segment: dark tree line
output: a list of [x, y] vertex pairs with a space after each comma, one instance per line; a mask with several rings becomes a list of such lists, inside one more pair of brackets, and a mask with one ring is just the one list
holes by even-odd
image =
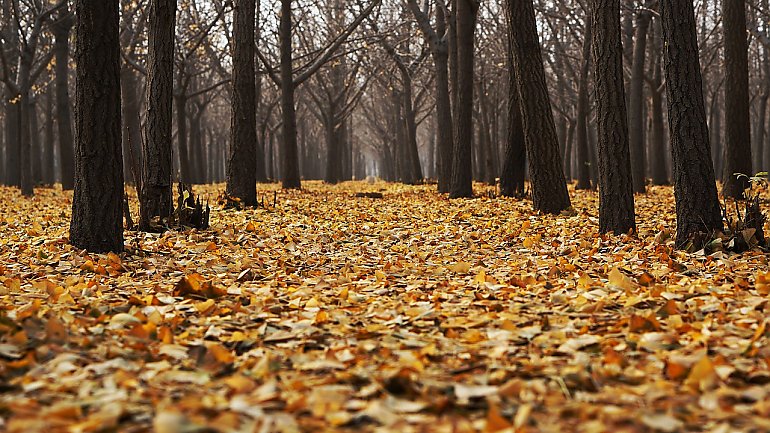
[[301, 188], [303, 179], [320, 179], [332, 183], [371, 176], [414, 184], [435, 179], [438, 191], [454, 198], [473, 197], [473, 181], [499, 185], [502, 196], [530, 197], [536, 210], [555, 214], [571, 207], [568, 185], [574, 180], [576, 189], [599, 189], [600, 232], [626, 233], [635, 231], [634, 194], [646, 194], [648, 185], [675, 184], [679, 245], [694, 239], [702, 241], [722, 227], [717, 179], [726, 198], [742, 198], [749, 176], [766, 169], [770, 160], [767, 105], [770, 100], [770, 18], [767, 0], [709, 0], [696, 4], [683, 0], [594, 0], [481, 2], [474, 0], [338, 0], [322, 3], [300, 0], [149, 0], [141, 3], [124, 0], [1, 0], [0, 79], [3, 83], [1, 181], [31, 197], [35, 187], [61, 182], [63, 190], [74, 188], [72, 243], [99, 251], [120, 248], [124, 180], [136, 188], [141, 202], [140, 229], [158, 229], [173, 211], [172, 184], [226, 182], [226, 192], [247, 206], [257, 205], [257, 182], [280, 180], [284, 188]]

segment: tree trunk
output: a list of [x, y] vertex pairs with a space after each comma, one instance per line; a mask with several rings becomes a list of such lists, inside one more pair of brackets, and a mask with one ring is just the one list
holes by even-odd
[[510, 26], [508, 31], [512, 32], [514, 60], [516, 66], [517, 84], [521, 103], [524, 132], [525, 133], [534, 208], [539, 211], [556, 214], [570, 207], [571, 205], [561, 164], [558, 139], [548, 94], [532, 0], [508, 0], [508, 9]]
[[695, 249], [702, 246], [715, 231], [721, 231], [723, 227], [709, 145], [709, 140], [702, 89], [702, 82], [693, 6], [691, 0], [661, 0], [661, 8], [664, 42], [665, 76], [668, 106], [672, 161], [677, 220], [676, 243], [678, 247], [687, 247], [691, 240]]
[[525, 193], [526, 152], [517, 82], [512, 50], [513, 44], [509, 32], [508, 43], [508, 70], [509, 74], [508, 93], [508, 125], [506, 146], [500, 180], [500, 192], [503, 196], [512, 197], [523, 197]]
[[636, 21], [636, 32], [631, 70], [629, 97], [629, 113], [628, 135], [630, 150], [633, 185], [633, 191], [639, 193], [646, 193], [646, 153], [644, 136], [645, 120], [643, 113], [645, 100], [644, 96], [645, 62], [647, 43], [647, 38], [651, 15], [649, 10], [644, 9], [637, 14]]
[[592, 29], [593, 25], [591, 17], [587, 13], [585, 21], [585, 29], [582, 51], [582, 59], [578, 92], [576, 128], [577, 150], [577, 175], [577, 183], [575, 188], [578, 190], [585, 190], [592, 189], [590, 169], [590, 159], [588, 137], [588, 118], [590, 114], [589, 99], [589, 72], [591, 60], [591, 51]]
[[418, 184], [422, 179], [422, 172], [417, 143], [416, 113], [413, 107], [412, 94], [412, 83], [410, 78], [409, 83], [404, 85], [403, 100], [403, 112], [404, 128], [403, 130], [406, 135], [404, 153], [406, 165], [405, 168], [406, 176], [404, 182], [410, 184]]
[[301, 189], [297, 144], [297, 125], [294, 96], [295, 86], [293, 75], [292, 42], [292, 0], [281, 0], [281, 8], [279, 34], [280, 46], [281, 107], [283, 120], [282, 131], [281, 168], [282, 184], [283, 189]]
[[255, 0], [236, 0], [235, 5], [233, 31], [233, 83], [231, 123], [231, 144], [227, 174], [227, 193], [240, 199], [246, 206], [256, 206], [257, 202], [256, 184], [257, 180], [256, 117], [256, 83], [254, 79], [255, 73], [255, 42], [253, 37], [255, 30]]
[[124, 193], [123, 183], [121, 141], [120, 82], [119, 0], [76, 0], [76, 80], [75, 133], [76, 175], [70, 231], [70, 242], [76, 247], [97, 253], [110, 251], [123, 252], [123, 231], [122, 216]]
[[21, 51], [21, 57], [19, 63], [18, 80], [18, 84], [20, 92], [19, 98], [20, 112], [19, 125], [20, 129], [19, 140], [15, 145], [18, 149], [20, 157], [20, 187], [22, 195], [26, 197], [30, 197], [34, 195], [32, 170], [32, 140], [31, 119], [35, 114], [32, 107], [31, 76], [34, 57], [34, 52], [28, 47]]
[[725, 131], [723, 181], [723, 196], [739, 199], [743, 197], [743, 192], [749, 185], [747, 176], [753, 176], [752, 170], [748, 78], [748, 53], [745, 8], [745, 0], [723, 0], [722, 7], [724, 39], [725, 89]]
[[60, 160], [60, 173], [63, 190], [72, 190], [74, 186], [75, 163], [74, 158], [73, 136], [68, 79], [69, 67], [69, 54], [70, 50], [69, 41], [70, 32], [73, 24], [73, 18], [65, 6], [60, 11], [60, 16], [52, 27], [55, 39], [54, 45], [55, 67], [56, 114], [58, 133], [58, 144]]
[[625, 100], [620, 22], [620, 0], [592, 0], [592, 13], [594, 29], [592, 46], [595, 69], [594, 76], [596, 92], [597, 108], [599, 199], [599, 233], [613, 232], [619, 234], [635, 231], [634, 202]]
[[147, 80], [145, 99], [147, 115], [143, 133], [142, 150], [140, 230], [150, 229], [150, 220], [156, 217], [165, 218], [170, 216], [173, 208], [172, 191], [172, 122], [174, 55], [174, 35], [176, 8], [176, 0], [151, 0], [149, 7], [149, 32], [148, 43]]
[[326, 119], [322, 122], [324, 130], [326, 145], [326, 168], [324, 178], [325, 183], [335, 184], [340, 181], [341, 176], [340, 171], [341, 165], [339, 133], [337, 125], [332, 117], [335, 110], [333, 107], [330, 113], [326, 113]]
[[[452, 115], [449, 88], [449, 75], [448, 71], [449, 59], [449, 52], [447, 44], [447, 38], [444, 37], [433, 52], [435, 66], [436, 94], [436, 120], [438, 164], [438, 192], [443, 193], [448, 193], [451, 185], [452, 169], [452, 157], [454, 137]], [[443, 8], [438, 7], [436, 13], [437, 19], [436, 33], [443, 36], [446, 31], [446, 26]]]
[[474, 73], [473, 69], [474, 61], [474, 38], [477, 14], [479, 5], [475, 0], [456, 0], [457, 92], [456, 119], [455, 123], [452, 172], [452, 180], [450, 190], [450, 198], [473, 197], [472, 183], [473, 179], [472, 160], [473, 138], [473, 95]]

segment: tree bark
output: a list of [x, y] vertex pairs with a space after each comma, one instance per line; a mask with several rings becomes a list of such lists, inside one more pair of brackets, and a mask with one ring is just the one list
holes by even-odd
[[558, 139], [548, 94], [532, 0], [508, 0], [509, 30], [513, 34], [514, 48], [513, 52], [522, 111], [523, 124], [525, 135], [534, 208], [539, 211], [556, 214], [570, 207], [570, 200], [561, 164]]
[[526, 151], [525, 142], [515, 68], [513, 61], [512, 42], [509, 33], [508, 42], [508, 71], [509, 75], [508, 92], [508, 122], [507, 137], [503, 165], [501, 170], [500, 185], [500, 192], [503, 196], [512, 197], [523, 197], [525, 193]]
[[176, 0], [151, 0], [149, 7], [149, 26], [147, 72], [147, 83], [145, 93], [145, 101], [147, 109], [147, 115], [143, 133], [142, 150], [140, 230], [150, 230], [150, 220], [156, 217], [165, 218], [170, 216], [173, 208], [172, 193], [172, 175], [173, 171], [172, 150], [172, 119], [174, 63], [174, 36], [176, 9]]
[[227, 190], [229, 194], [240, 199], [245, 206], [257, 206], [256, 174], [257, 170], [256, 138], [256, 83], [254, 79], [255, 73], [255, 45], [254, 41], [256, 0], [235, 0], [233, 31], [233, 84], [231, 123], [231, 144], [227, 174]]
[[76, 176], [70, 230], [70, 242], [76, 247], [97, 253], [110, 251], [121, 252], [123, 248], [123, 233], [122, 214], [124, 197], [121, 143], [119, 5], [119, 0], [76, 0], [76, 80], [75, 132]]
[[473, 179], [472, 160], [473, 138], [473, 93], [474, 75], [473, 66], [474, 38], [476, 21], [479, 5], [476, 0], [456, 0], [457, 74], [457, 99], [453, 154], [452, 179], [450, 190], [450, 198], [473, 197], [472, 183]]
[[570, 206], [570, 200], [559, 154], [559, 143], [545, 79], [545, 73], [535, 19], [535, 10], [531, 0], [508, 0], [508, 9], [510, 24], [509, 31], [513, 33], [513, 54], [519, 95], [526, 95], [521, 98], [522, 116], [529, 160], [529, 174], [532, 185], [532, 200], [536, 210], [548, 213], [558, 213]]
[[717, 231], [721, 231], [723, 227], [721, 212], [716, 188], [714, 171], [710, 156], [709, 139], [702, 89], [702, 83], [693, 6], [691, 0], [661, 0], [661, 11], [664, 41], [665, 76], [668, 106], [668, 113], [677, 222], [676, 245], [682, 247], [700, 248]]
[[298, 161], [297, 140], [297, 125], [294, 95], [296, 86], [294, 81], [293, 72], [292, 43], [292, 0], [281, 0], [281, 9], [279, 29], [280, 52], [281, 105], [283, 122], [282, 129], [281, 169], [282, 185], [283, 189], [301, 189]]
[[725, 88], [725, 136], [722, 180], [724, 184], [722, 192], [724, 196], [738, 199], [743, 198], [743, 192], [750, 185], [747, 176], [752, 176], [750, 109], [748, 82], [748, 49], [744, 0], [723, 0], [722, 7], [724, 40]]
[[599, 233], [613, 232], [619, 234], [635, 231], [634, 203], [624, 86], [623, 65], [623, 56], [620, 27], [620, 0], [592, 0], [592, 14], [594, 30], [592, 46], [595, 69], [594, 77], [596, 90], [597, 110], [599, 206]]

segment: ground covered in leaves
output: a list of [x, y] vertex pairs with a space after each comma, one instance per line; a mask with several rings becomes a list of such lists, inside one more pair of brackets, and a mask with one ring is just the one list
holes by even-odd
[[[445, 432], [770, 431], [770, 332], [767, 328], [770, 294], [767, 257], [759, 251], [738, 255], [677, 253], [667, 236], [674, 227], [671, 188], [653, 188], [647, 196], [637, 196], [639, 238], [597, 236], [596, 193], [573, 192], [574, 210], [559, 216], [536, 215], [526, 200], [482, 198], [452, 201], [433, 192], [434, 186], [413, 187], [359, 182], [330, 187], [311, 182], [301, 191], [273, 193], [277, 186], [264, 186], [270, 207], [240, 211], [213, 206], [211, 229], [202, 232], [126, 233], [126, 253], [90, 256], [67, 245], [71, 193], [43, 189], [30, 201], [5, 188], [0, 194], [0, 431], [314, 432], [319, 431]], [[196, 188], [214, 199], [221, 187]], [[359, 192], [381, 192], [382, 196], [357, 196]]]

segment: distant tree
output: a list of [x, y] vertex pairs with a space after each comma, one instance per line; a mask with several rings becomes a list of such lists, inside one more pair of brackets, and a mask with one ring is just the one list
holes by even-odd
[[576, 122], [577, 161], [578, 165], [577, 170], [577, 183], [575, 188], [579, 190], [586, 190], [594, 188], [591, 181], [590, 163], [591, 159], [589, 147], [588, 126], [588, 119], [590, 115], [589, 78], [591, 62], [591, 45], [593, 26], [589, 11], [586, 11], [582, 48], [581, 63], [580, 67], [576, 113], [577, 117]]
[[296, 189], [301, 188], [298, 145], [297, 138], [297, 119], [295, 101], [296, 88], [306, 81], [331, 59], [340, 47], [350, 35], [369, 15], [383, 0], [374, 0], [359, 13], [342, 32], [337, 35], [322, 49], [314, 54], [302, 69], [296, 72], [294, 68], [293, 41], [292, 35], [293, 23], [293, 0], [281, 0], [278, 35], [280, 60], [278, 68], [274, 68], [263, 54], [257, 51], [258, 56], [268, 70], [270, 78], [279, 86], [281, 94], [282, 139], [283, 141], [280, 154], [281, 160], [281, 167], [282, 187], [288, 189]]
[[724, 197], [743, 198], [743, 192], [748, 186], [748, 176], [752, 175], [751, 134], [749, 88], [747, 32], [744, 0], [723, 0], [722, 7], [724, 38], [725, 91], [724, 95], [725, 105], [725, 134], [723, 168], [723, 193]]
[[257, 175], [256, 93], [255, 68], [255, 0], [235, 0], [233, 34], [233, 71], [231, 129], [231, 145], [227, 168], [227, 193], [240, 199], [245, 206], [254, 206], [258, 203], [256, 189]]
[[76, 40], [75, 159], [75, 182], [70, 229], [70, 241], [74, 246], [93, 252], [121, 252], [123, 248], [122, 204], [124, 197], [121, 132], [120, 89], [119, 0], [75, 0], [76, 24]]
[[437, 0], [435, 10], [435, 29], [431, 24], [427, 13], [419, 7], [417, 0], [408, 0], [409, 7], [415, 16], [422, 34], [429, 44], [434, 63], [435, 74], [436, 122], [436, 136], [438, 148], [438, 191], [442, 193], [449, 193], [452, 175], [453, 146], [454, 141], [452, 111], [450, 99], [448, 67], [449, 57], [449, 33], [447, 29], [447, 18], [448, 12], [444, 0]]
[[630, 159], [623, 75], [623, 53], [621, 43], [620, 18], [620, 0], [591, 0], [593, 28], [592, 49], [595, 68], [594, 76], [596, 93], [597, 111], [599, 195], [599, 229], [601, 233], [612, 232], [619, 234], [635, 230], [634, 201]]
[[142, 168], [140, 188], [140, 229], [149, 231], [151, 219], [155, 217], [169, 217], [173, 208], [172, 195], [172, 118], [174, 55], [174, 35], [176, 11], [176, 0], [149, 0], [149, 24], [147, 74], [147, 82], [145, 100], [147, 111], [142, 144]]
[[507, 12], [509, 16], [509, 31], [512, 32], [514, 62], [516, 66], [517, 84], [520, 97], [524, 130], [529, 161], [529, 172], [532, 186], [533, 203], [536, 210], [548, 213], [558, 213], [570, 207], [571, 204], [561, 163], [559, 143], [547, 88], [532, 0], [507, 0]]
[[644, 91], [645, 75], [645, 67], [648, 35], [652, 13], [650, 9], [652, 5], [648, 0], [645, 5], [636, 13], [634, 42], [632, 50], [631, 75], [629, 80], [628, 113], [628, 135], [631, 159], [631, 164], [633, 187], [634, 192], [642, 193], [646, 192], [646, 173], [647, 161], [645, 145]]
[[713, 232], [723, 230], [723, 225], [716, 187], [714, 171], [711, 159], [702, 88], [702, 82], [693, 5], [690, 0], [662, 0], [660, 4], [664, 41], [665, 77], [668, 106], [674, 189], [676, 202], [677, 224], [676, 245], [683, 248], [692, 240], [696, 248], [704, 243]]
[[3, 10], [6, 21], [5, 33], [0, 39], [0, 49], [4, 53], [0, 58], [0, 78], [5, 84], [11, 100], [7, 108], [10, 113], [9, 119], [16, 124], [9, 124], [10, 134], [6, 136], [7, 154], [6, 167], [11, 185], [19, 186], [23, 195], [30, 196], [34, 195], [33, 158], [33, 145], [32, 140], [37, 131], [32, 131], [32, 120], [36, 115], [33, 105], [34, 87], [37, 80], [48, 65], [51, 57], [50, 53], [41, 54], [39, 48], [43, 32], [55, 12], [66, 5], [66, 0], [60, 0], [54, 5], [37, 2], [21, 4], [17, 1], [12, 2], [6, 1]]
[[74, 186], [74, 178], [75, 168], [72, 123], [69, 89], [69, 77], [70, 37], [71, 29], [74, 23], [74, 19], [65, 2], [58, 12], [53, 28], [54, 40], [56, 104], [56, 112], [58, 139], [58, 147], [60, 158], [60, 171], [63, 190], [72, 190]]

